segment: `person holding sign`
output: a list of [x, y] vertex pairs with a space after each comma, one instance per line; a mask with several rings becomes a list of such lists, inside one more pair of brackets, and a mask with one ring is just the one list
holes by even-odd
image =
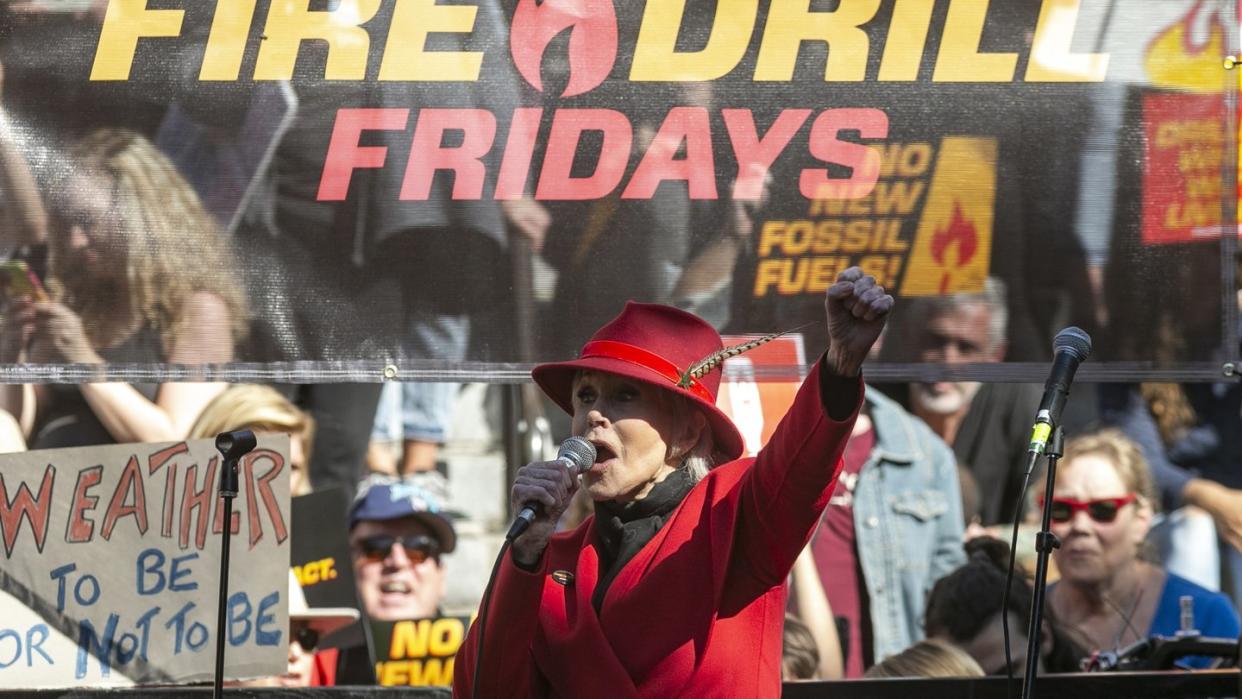
[[[594, 335], [576, 360], [537, 366], [531, 375], [545, 393], [573, 416], [573, 432], [595, 444], [598, 458], [578, 483], [559, 462], [535, 462], [520, 469], [510, 495], [514, 509], [538, 502], [541, 512], [501, 559], [489, 603], [467, 636], [455, 664], [455, 696], [666, 696], [679, 695], [777, 697], [781, 689], [781, 642], [785, 611], [785, 580], [820, 517], [841, 468], [841, 455], [862, 401], [861, 365], [885, 324], [894, 301], [874, 279], [851, 267], [827, 291], [825, 302], [830, 347], [814, 365], [785, 418], [758, 457], [741, 459], [744, 444], [738, 429], [714, 404], [723, 360], [762, 343], [758, 340], [724, 350], [718, 333], [702, 319], [670, 306], [632, 303]], [[595, 515], [574, 530], [554, 535], [556, 523], [581, 484], [594, 501]]]

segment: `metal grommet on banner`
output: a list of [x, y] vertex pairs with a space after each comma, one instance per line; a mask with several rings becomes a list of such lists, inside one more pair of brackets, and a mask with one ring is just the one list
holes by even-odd
[[398, 369], [395, 365], [389, 364], [384, 367], [383, 372], [383, 376], [385, 380], [395, 380], [398, 376]]
[[1231, 55], [1224, 57], [1223, 63], [1223, 67], [1227, 70], [1231, 70], [1239, 64], [1239, 60], [1236, 56]]
[[1235, 376], [1237, 372], [1236, 365], [1232, 362], [1227, 362], [1222, 365], [1222, 374], [1226, 377], [1231, 377]]

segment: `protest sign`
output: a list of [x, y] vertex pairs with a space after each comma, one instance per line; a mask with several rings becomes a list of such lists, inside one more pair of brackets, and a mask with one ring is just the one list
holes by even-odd
[[[290, 564], [310, 607], [359, 608], [357, 592], [349, 550], [347, 516], [347, 496], [338, 488], [328, 488], [293, 498], [291, 504], [292, 539], [290, 553]], [[340, 645], [364, 645], [361, 624], [353, 624], [334, 633], [321, 646], [334, 647]]]
[[[214, 674], [220, 540], [224, 524], [223, 500], [218, 497], [220, 458], [211, 439], [191, 442], [117, 445], [0, 455], [0, 542], [4, 547], [0, 572], [0, 686], [31, 688], [209, 681]], [[265, 435], [239, 465], [239, 492], [233, 503], [230, 581], [227, 602], [225, 677], [238, 678], [283, 674], [286, 666], [289, 513], [288, 476], [289, 437]]]
[[376, 664], [376, 677], [381, 686], [448, 686], [452, 683], [454, 660], [471, 621], [470, 617], [441, 617], [391, 622], [370, 621], [371, 629], [380, 660]]
[[[747, 455], [754, 456], [764, 446], [791, 405], [802, 380], [763, 380], [764, 367], [775, 369], [791, 366], [801, 366], [806, 364], [802, 334], [792, 333], [777, 338], [742, 355], [725, 360], [725, 381], [721, 383], [716, 403], [731, 419], [741, 432], [745, 442]], [[753, 338], [746, 336], [722, 336], [725, 346], [743, 343]]]

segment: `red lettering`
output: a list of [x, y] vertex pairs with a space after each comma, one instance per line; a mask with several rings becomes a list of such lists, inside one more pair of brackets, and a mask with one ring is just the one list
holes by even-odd
[[[134, 516], [139, 534], [145, 534], [148, 527], [147, 509], [145, 495], [145, 487], [137, 455], [131, 457], [121, 474], [105, 515], [101, 536], [104, 540], [109, 540], [117, 520], [124, 516]], [[127, 497], [132, 491], [133, 497], [133, 504], [126, 504]]]
[[[243, 458], [243, 462], [247, 485], [247, 508], [249, 517], [250, 539], [251, 549], [262, 539], [262, 525], [260, 511], [256, 501], [256, 490], [259, 499], [263, 500], [263, 507], [273, 525], [274, 533], [278, 543], [283, 543], [289, 534], [271, 485], [272, 481], [283, 472], [285, 461], [280, 453], [269, 449], [261, 449], [250, 453]], [[256, 480], [254, 476], [255, 464], [261, 459], [271, 462], [271, 467]]]
[[[166, 538], [172, 537], [174, 515], [175, 509], [175, 479], [176, 471], [175, 467], [170, 467], [166, 473], [165, 478], [161, 531], [161, 535]], [[148, 456], [148, 474], [153, 475], [177, 455], [189, 453], [189, 446], [183, 442], [160, 450]]]
[[50, 463], [45, 470], [37, 497], [33, 496], [28, 486], [24, 481], [18, 486], [17, 491], [10, 501], [3, 474], [0, 474], [0, 527], [3, 531], [3, 539], [6, 556], [10, 558], [23, 520], [28, 522], [33, 533], [37, 550], [42, 553], [48, 528], [51, 511], [51, 502], [56, 468]]
[[189, 533], [192, 519], [196, 509], [198, 514], [194, 540], [197, 548], [201, 550], [205, 545], [213, 495], [215, 495], [215, 479], [218, 462], [218, 457], [211, 457], [206, 468], [205, 483], [201, 489], [197, 487], [198, 464], [191, 465], [185, 471], [186, 475], [183, 486], [179, 532], [179, 547], [184, 550], [189, 547]]
[[830, 182], [848, 192], [852, 199], [870, 194], [879, 176], [880, 154], [876, 149], [866, 145], [840, 140], [840, 131], [857, 130], [862, 138], [883, 138], [887, 136], [889, 123], [886, 112], [872, 108], [844, 108], [826, 110], [817, 117], [812, 126], [808, 147], [811, 154], [822, 161], [843, 165], [852, 169], [851, 176], [845, 179], [829, 179], [826, 169], [805, 169], [800, 173], [799, 185], [802, 195], [808, 199], [816, 199], [821, 187]]
[[[563, 109], [557, 111], [553, 119], [542, 169], [536, 191], [536, 200], [585, 200], [601, 198], [613, 191], [625, 173], [632, 145], [632, 129], [626, 116], [619, 111], [604, 109]], [[594, 173], [583, 177], [572, 177], [571, 173], [583, 131], [600, 131], [604, 136]]]
[[66, 543], [83, 543], [91, 540], [94, 530], [94, 522], [85, 517], [85, 512], [94, 509], [98, 501], [98, 497], [89, 494], [89, 490], [101, 482], [103, 465], [98, 465], [80, 470], [75, 486], [66, 529]]
[[495, 199], [500, 200], [520, 199], [525, 193], [530, 166], [536, 144], [540, 124], [542, 117], [542, 110], [538, 108], [518, 108], [513, 112], [495, 191]]
[[[496, 119], [490, 112], [480, 109], [424, 109], [419, 113], [405, 175], [399, 197], [402, 200], [427, 200], [430, 196], [434, 175], [439, 170], [450, 170], [455, 173], [451, 199], [481, 199], [487, 166], [480, 160], [492, 147], [496, 130]], [[462, 131], [463, 143], [456, 147], [443, 146], [444, 133], [449, 130]]]
[[811, 114], [810, 109], [790, 109], [782, 111], [761, 140], [758, 135], [752, 112], [747, 109], [723, 109], [722, 114], [736, 158], [738, 173], [733, 187], [732, 198], [739, 200], [759, 200], [762, 196], [764, 179], [772, 164]]
[[330, 141], [317, 197], [319, 201], [341, 201], [346, 200], [353, 170], [364, 168], [383, 168], [388, 148], [380, 146], [359, 146], [360, 134], [366, 130], [405, 130], [410, 110], [386, 108], [382, 109], [339, 109]]
[[[688, 184], [688, 192], [691, 199], [717, 199], [709, 116], [706, 109], [701, 107], [676, 107], [669, 111], [622, 194], [623, 199], [651, 199], [662, 180], [685, 180]], [[685, 142], [685, 158], [675, 157]]]

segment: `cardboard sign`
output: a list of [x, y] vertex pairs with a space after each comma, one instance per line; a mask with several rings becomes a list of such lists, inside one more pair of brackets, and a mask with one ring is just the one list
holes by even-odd
[[[214, 671], [220, 547], [224, 521], [223, 499], [218, 497], [220, 458], [211, 439], [192, 442], [118, 445], [0, 455], [0, 542], [3, 546], [0, 587], [0, 687], [19, 688], [174, 683], [211, 680]], [[239, 492], [233, 503], [230, 580], [227, 607], [225, 677], [242, 678], [283, 674], [286, 669], [289, 526], [288, 437], [265, 435], [239, 465]]]
[[452, 682], [455, 656], [471, 623], [470, 617], [441, 617], [432, 619], [409, 620], [394, 622], [371, 621], [371, 630], [380, 659], [376, 664], [376, 676], [379, 684], [385, 686], [449, 686]]

